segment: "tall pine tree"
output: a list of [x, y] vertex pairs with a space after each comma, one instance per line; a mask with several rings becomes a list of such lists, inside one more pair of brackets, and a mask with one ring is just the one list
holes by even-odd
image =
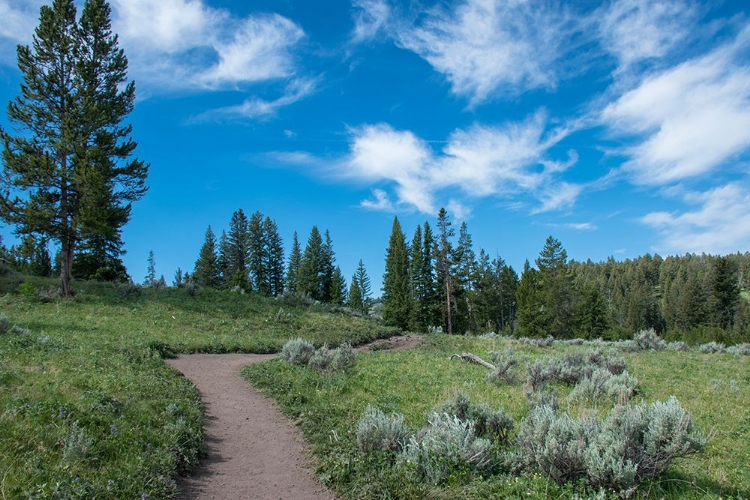
[[220, 285], [220, 273], [219, 260], [216, 247], [216, 239], [211, 227], [209, 225], [205, 236], [205, 240], [200, 250], [198, 259], [196, 260], [193, 276], [193, 281], [197, 284], [205, 287], [216, 288]]
[[238, 287], [243, 290], [249, 291], [252, 290], [249, 275], [250, 245], [249, 230], [249, 221], [241, 208], [234, 212], [230, 221], [230, 225], [229, 232], [227, 236], [225, 254], [227, 269], [227, 285], [231, 287]]
[[441, 299], [441, 309], [445, 330], [448, 334], [452, 334], [455, 321], [454, 278], [454, 253], [451, 239], [454, 235], [454, 231], [446, 210], [442, 207], [438, 214], [437, 226], [438, 230], [434, 255], [437, 274], [437, 294]]
[[284, 293], [284, 255], [283, 242], [278, 232], [278, 227], [275, 221], [267, 216], [263, 223], [264, 251], [265, 258], [264, 265], [268, 291], [271, 296], [278, 296]]
[[137, 145], [130, 137], [131, 127], [121, 123], [132, 110], [135, 97], [134, 83], [127, 83], [127, 60], [111, 28], [109, 5], [103, 0], [86, 0], [80, 22], [76, 22], [76, 9], [73, 0], [55, 0], [51, 6], [42, 6], [39, 21], [31, 46], [18, 46], [18, 63], [23, 79], [21, 94], [8, 104], [8, 120], [25, 134], [14, 136], [0, 128], [3, 152], [2, 196], [0, 200], [0, 217], [15, 226], [18, 234], [39, 234], [57, 242], [60, 248], [60, 285], [63, 296], [72, 296], [72, 265], [80, 244], [85, 240], [102, 247], [102, 242], [108, 242], [106, 248], [99, 248], [98, 257], [118, 258], [121, 253], [121, 228], [130, 218], [131, 204], [145, 195], [148, 166], [139, 160], [129, 160]]
[[302, 256], [297, 232], [295, 230], [293, 237], [292, 248], [290, 254], [285, 279], [286, 287], [286, 292], [289, 293], [294, 294], [300, 291], [299, 281]]
[[411, 303], [409, 271], [409, 256], [404, 234], [397, 216], [393, 223], [392, 230], [386, 254], [385, 272], [383, 280], [383, 319], [386, 324], [407, 330], [409, 321], [409, 311]]

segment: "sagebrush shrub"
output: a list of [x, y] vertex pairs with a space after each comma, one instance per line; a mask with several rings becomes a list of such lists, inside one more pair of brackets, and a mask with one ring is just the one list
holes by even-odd
[[330, 371], [345, 371], [351, 369], [356, 363], [356, 358], [351, 345], [347, 343], [344, 343], [333, 351], [333, 355], [329, 367]]
[[79, 426], [77, 421], [72, 424], [67, 437], [64, 440], [62, 461], [69, 462], [74, 462], [83, 459], [91, 447], [93, 443], [92, 439], [87, 436], [84, 428]]
[[710, 342], [706, 343], [699, 346], [700, 353], [723, 353], [727, 351], [726, 345], [715, 341]]
[[687, 343], [683, 341], [672, 341], [674, 342], [669, 342], [667, 345], [667, 349], [675, 351], [688, 351], [689, 347]]
[[314, 351], [307, 362], [309, 366], [319, 371], [328, 373], [347, 370], [353, 367], [356, 363], [356, 359], [353, 351], [350, 345], [345, 343], [341, 346], [333, 350], [328, 349], [326, 345]]
[[332, 361], [334, 356], [333, 351], [329, 349], [325, 346], [315, 350], [310, 357], [307, 365], [321, 372], [327, 371]]
[[673, 396], [667, 401], [645, 405], [617, 405], [602, 422], [589, 417], [575, 419], [566, 414], [559, 414], [547, 406], [537, 406], [521, 424], [518, 439], [518, 452], [513, 456], [524, 468], [536, 470], [559, 482], [581, 480], [594, 487], [621, 491], [631, 489], [644, 480], [661, 476], [676, 459], [701, 451], [707, 440], [693, 431], [691, 417]]
[[4, 313], [0, 313], [0, 335], [7, 333], [11, 328], [12, 324], [9, 319]]
[[585, 476], [584, 452], [592, 436], [596, 431], [596, 422], [575, 419], [567, 414], [558, 414], [551, 406], [541, 405], [532, 408], [527, 418], [522, 421], [517, 439], [517, 458], [525, 467], [537, 469], [545, 475], [560, 483], [577, 480]]
[[741, 343], [743, 344], [738, 344], [727, 348], [726, 352], [737, 355], [743, 355], [747, 356], [750, 355], [750, 343]]
[[428, 420], [430, 424], [416, 435], [411, 437], [398, 457], [399, 466], [412, 468], [420, 479], [433, 484], [439, 484], [452, 473], [467, 469], [475, 469], [481, 471], [489, 470], [492, 466], [492, 443], [487, 439], [477, 437], [475, 431], [473, 422], [463, 421], [454, 415], [432, 413]]
[[527, 385], [524, 389], [524, 395], [526, 398], [530, 409], [540, 406], [547, 406], [551, 408], [556, 412], [560, 407], [558, 394], [555, 390], [545, 387], [539, 390], [535, 390]]
[[556, 379], [559, 373], [559, 362], [556, 358], [550, 357], [547, 357], [536, 360], [527, 366], [526, 371], [526, 381], [532, 388], [535, 391], [539, 390], [544, 387], [549, 382]]
[[356, 427], [356, 431], [357, 443], [360, 450], [365, 453], [370, 453], [378, 451], [400, 451], [407, 436], [407, 432], [404, 422], [404, 416], [396, 413], [387, 415], [375, 407], [368, 405], [365, 410]]
[[636, 333], [633, 338], [634, 341], [639, 350], [661, 350], [666, 348], [667, 344], [662, 338], [658, 336], [653, 328], [645, 330], [642, 330]]
[[628, 401], [635, 392], [638, 380], [627, 372], [623, 372], [618, 375], [614, 375], [608, 370], [601, 368], [597, 368], [588, 376], [579, 381], [574, 387], [570, 394], [570, 398], [575, 401], [598, 401], [607, 398], [615, 402], [624, 403]]
[[459, 391], [449, 400], [438, 406], [434, 413], [458, 417], [461, 421], [472, 423], [477, 437], [484, 437], [500, 444], [507, 443], [510, 434], [514, 427], [514, 423], [511, 417], [501, 407], [494, 411], [489, 405], [482, 403], [473, 405], [467, 395]]
[[280, 355], [281, 359], [292, 364], [304, 365], [308, 363], [315, 351], [314, 345], [300, 338], [287, 341], [282, 348]]
[[498, 351], [490, 352], [490, 358], [495, 366], [495, 369], [488, 374], [488, 378], [495, 383], [502, 382], [513, 385], [516, 379], [514, 368], [518, 363], [518, 360], [511, 346], [508, 348], [502, 351]]

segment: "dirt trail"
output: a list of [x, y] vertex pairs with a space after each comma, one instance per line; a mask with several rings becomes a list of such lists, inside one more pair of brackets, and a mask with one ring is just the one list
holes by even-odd
[[[211, 499], [232, 500], [236, 499], [251, 500], [287, 499], [304, 500], [332, 500], [335, 496], [317, 481], [305, 467], [305, 443], [301, 433], [279, 410], [274, 403], [257, 392], [240, 374], [241, 368], [248, 364], [272, 359], [275, 355], [235, 354], [196, 354], [167, 361], [197, 386], [206, 409], [205, 430], [208, 456], [195, 475], [180, 480], [180, 500]], [[383, 349], [400, 350], [415, 347], [422, 339], [418, 337], [396, 337], [356, 350]]]

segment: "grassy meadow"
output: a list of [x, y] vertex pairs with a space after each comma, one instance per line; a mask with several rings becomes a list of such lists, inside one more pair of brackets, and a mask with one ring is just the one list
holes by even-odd
[[203, 409], [197, 392], [191, 383], [163, 362], [163, 357], [179, 353], [206, 352], [276, 352], [292, 336], [301, 335], [317, 344], [363, 343], [394, 332], [370, 321], [314, 305], [301, 305], [254, 296], [203, 290], [179, 289], [152, 290], [122, 285], [77, 283], [77, 296], [72, 300], [47, 299], [54, 282], [42, 280], [27, 281], [13, 274], [0, 283], [0, 332], [0, 498], [172, 498], [176, 493], [175, 477], [198, 464], [203, 445], [202, 423]]
[[[123, 285], [77, 283], [77, 297], [63, 302], [46, 293], [55, 283], [10, 275], [0, 280], [0, 359], [0, 498], [172, 498], [176, 493], [176, 476], [198, 465], [203, 448], [202, 407], [196, 388], [163, 361], [164, 356], [197, 352], [276, 352], [291, 337], [301, 337], [318, 345], [359, 344], [396, 333], [378, 323], [328, 307], [212, 290], [182, 289], [153, 290]], [[244, 375], [271, 397], [299, 425], [310, 442], [319, 476], [343, 498], [575, 498], [595, 493], [553, 483], [538, 475], [484, 477], [468, 472], [454, 475], [440, 487], [426, 485], [358, 451], [354, 428], [367, 404], [403, 415], [412, 430], [424, 424], [427, 412], [460, 390], [476, 401], [504, 407], [517, 423], [529, 412], [521, 384], [500, 386], [488, 382], [485, 368], [448, 357], [453, 353], [470, 351], [482, 356], [504, 347], [508, 340], [436, 335], [416, 350], [399, 352], [377, 351], [358, 354], [356, 367], [346, 373], [324, 374], [277, 360], [245, 368]], [[652, 482], [639, 489], [635, 495], [650, 498], [750, 498], [750, 357], [727, 354], [704, 354], [694, 350], [624, 353], [629, 371], [640, 380], [637, 398], [652, 402], [675, 395], [693, 416], [697, 427], [713, 436], [704, 453], [678, 462], [665, 480]], [[517, 355], [532, 358], [584, 348], [556, 345], [544, 348], [513, 342]]]
[[[474, 473], [458, 474], [439, 486], [420, 484], [412, 475], [393, 469], [379, 457], [364, 455], [357, 450], [356, 424], [368, 403], [387, 413], [401, 413], [413, 431], [425, 424], [427, 413], [460, 390], [475, 402], [484, 402], [495, 408], [501, 405], [517, 424], [530, 411], [521, 385], [496, 385], [487, 380], [485, 367], [449, 358], [452, 354], [470, 351], [487, 359], [488, 352], [505, 348], [507, 340], [431, 335], [422, 347], [412, 351], [362, 353], [353, 371], [347, 374], [324, 375], [305, 367], [291, 365], [278, 360], [246, 367], [243, 373], [253, 384], [278, 401], [283, 410], [300, 425], [319, 460], [319, 475], [343, 498], [441, 498], [576, 498], [594, 496], [598, 493], [555, 484], [537, 475], [518, 477], [498, 475], [487, 477]], [[678, 352], [664, 350], [624, 354], [629, 372], [639, 379], [638, 393], [633, 401], [665, 400], [673, 394], [691, 414], [696, 427], [712, 437], [704, 452], [676, 462], [666, 479], [645, 484], [634, 495], [647, 498], [749, 498], [750, 491], [750, 357], [725, 354], [703, 354], [696, 351]], [[531, 359], [587, 348], [557, 345], [543, 348], [511, 342], [519, 356]], [[583, 409], [561, 399], [563, 409], [579, 414]], [[557, 387], [563, 397], [570, 388]], [[612, 406], [598, 408], [603, 413]]]

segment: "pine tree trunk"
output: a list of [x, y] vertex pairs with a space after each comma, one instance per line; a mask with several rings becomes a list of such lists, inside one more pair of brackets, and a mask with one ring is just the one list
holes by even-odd
[[73, 252], [73, 243], [70, 241], [64, 241], [62, 250], [61, 251], [60, 276], [60, 281], [61, 295], [64, 297], [71, 297], [75, 294], [72, 288], [72, 274]]

